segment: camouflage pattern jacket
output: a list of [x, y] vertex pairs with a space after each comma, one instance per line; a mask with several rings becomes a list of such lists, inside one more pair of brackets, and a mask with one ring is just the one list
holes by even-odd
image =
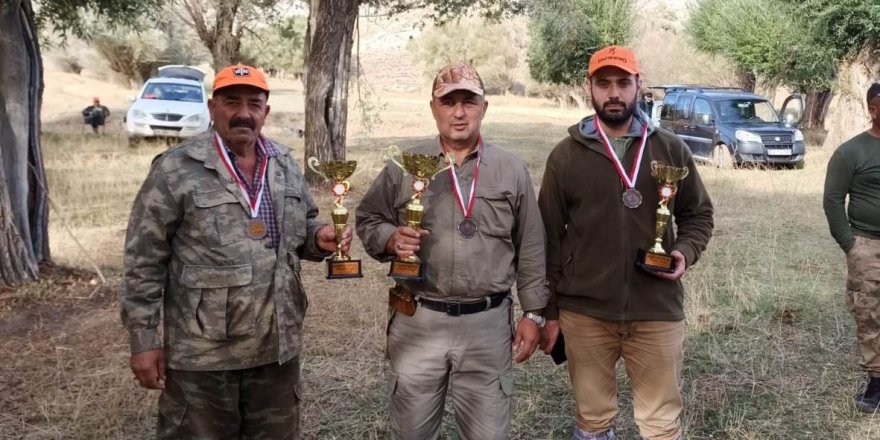
[[159, 332], [160, 308], [164, 317], [164, 346], [168, 368], [205, 371], [242, 369], [274, 362], [282, 363], [299, 355], [302, 345], [301, 332], [307, 301], [300, 276], [300, 258], [318, 261], [330, 254], [317, 248], [315, 238], [319, 225], [316, 220], [318, 212], [300, 170], [286, 148], [274, 144], [282, 154], [271, 159], [268, 168], [269, 193], [264, 196], [264, 202], [273, 202], [280, 236], [278, 250], [265, 246], [268, 239], [254, 240], [246, 236], [247, 204], [213, 146], [211, 132], [183, 143], [157, 157], [134, 203], [128, 227], [124, 253], [124, 278], [120, 293], [122, 322], [130, 334], [131, 353], [136, 353], [163, 347]]

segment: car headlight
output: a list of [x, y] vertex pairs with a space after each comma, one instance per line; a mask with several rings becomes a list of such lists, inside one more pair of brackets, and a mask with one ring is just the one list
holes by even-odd
[[203, 117], [199, 114], [195, 114], [187, 117], [182, 120], [185, 122], [193, 122], [200, 123]]
[[798, 129], [797, 128], [794, 132], [793, 139], [794, 142], [804, 142], [804, 137], [802, 131]]
[[142, 111], [137, 109], [133, 109], [132, 111], [131, 109], [131, 115], [132, 119], [146, 119], [149, 117], [146, 113]]
[[741, 142], [747, 142], [762, 143], [762, 140], [760, 136], [752, 132], [745, 130], [737, 130], [735, 134], [736, 139]]

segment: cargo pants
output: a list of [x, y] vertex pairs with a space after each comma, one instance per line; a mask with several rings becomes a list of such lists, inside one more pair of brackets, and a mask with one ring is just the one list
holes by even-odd
[[846, 286], [847, 291], [846, 300], [847, 307], [854, 318], [856, 325], [856, 331], [862, 358], [860, 365], [869, 377], [880, 377], [880, 241], [855, 235], [855, 243], [846, 255], [848, 272]]

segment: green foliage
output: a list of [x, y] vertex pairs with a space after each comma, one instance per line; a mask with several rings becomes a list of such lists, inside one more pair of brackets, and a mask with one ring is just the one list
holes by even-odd
[[306, 28], [306, 19], [299, 17], [289, 17], [280, 21], [276, 26], [262, 26], [245, 35], [242, 42], [242, 51], [243, 57], [252, 60], [254, 64], [267, 68], [282, 69], [290, 73], [303, 73], [303, 47]]
[[831, 45], [843, 57], [853, 57], [863, 49], [880, 49], [880, 3], [875, 1], [855, 0], [782, 0], [794, 6], [797, 14], [804, 17], [812, 23], [815, 30], [819, 32], [819, 38]]
[[880, 26], [880, 4], [857, 0], [700, 0], [692, 14], [688, 26], [688, 30], [698, 48], [709, 53], [725, 56], [742, 69], [755, 74], [770, 83], [782, 83], [803, 91], [828, 89], [834, 82], [839, 64], [843, 58], [853, 56], [866, 47], [878, 47]]
[[626, 45], [630, 40], [633, 32], [634, 0], [537, 0], [532, 2], [529, 9], [531, 37], [528, 60], [530, 73], [535, 80], [554, 84], [575, 85], [581, 83], [586, 76], [589, 59], [593, 52], [602, 47], [612, 44]]
[[459, 62], [469, 63], [478, 70], [488, 90], [510, 91], [517, 81], [516, 71], [519, 65], [519, 58], [526, 46], [523, 36], [525, 29], [515, 21], [500, 23], [492, 23], [473, 18], [469, 18], [427, 30], [409, 44], [408, 49], [413, 55], [414, 59], [422, 65], [425, 76], [432, 78], [444, 65]]
[[458, 21], [461, 17], [473, 14], [477, 14], [485, 20], [495, 21], [522, 13], [525, 9], [527, 0], [374, 0], [365, 2], [373, 5], [387, 8], [393, 15], [413, 10], [424, 10], [426, 19], [440, 25], [453, 21]]
[[151, 15], [158, 11], [164, 0], [34, 0], [35, 9], [37, 13], [36, 22], [41, 29], [45, 29], [47, 24], [51, 24], [54, 31], [64, 39], [70, 34], [80, 37], [85, 37], [87, 32], [89, 15], [95, 15], [108, 18], [112, 25], [124, 25], [133, 26], [137, 24], [140, 18]]

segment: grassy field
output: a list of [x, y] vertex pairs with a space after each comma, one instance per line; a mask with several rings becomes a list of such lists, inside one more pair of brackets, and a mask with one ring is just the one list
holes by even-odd
[[[880, 421], [852, 410], [851, 397], [861, 383], [853, 325], [843, 306], [844, 257], [829, 236], [821, 207], [822, 182], [829, 152], [811, 147], [806, 170], [720, 170], [698, 167], [716, 206], [716, 229], [708, 250], [686, 276], [687, 335], [684, 380], [686, 435], [691, 439], [880, 439]], [[60, 113], [45, 124], [43, 142], [50, 194], [54, 204], [50, 226], [52, 252], [58, 264], [84, 269], [72, 274], [62, 272], [24, 288], [0, 304], [0, 395], [0, 439], [150, 439], [155, 419], [156, 393], [138, 389], [128, 369], [127, 338], [119, 323], [115, 295], [119, 280], [122, 246], [129, 207], [153, 157], [165, 148], [157, 143], [129, 149], [115, 124], [102, 139], [80, 134], [75, 115]], [[305, 328], [307, 348], [303, 356], [305, 439], [387, 439], [384, 354], [386, 267], [368, 259], [358, 243], [353, 252], [364, 260], [365, 279], [326, 282], [321, 264], [306, 265], [304, 275], [311, 301]], [[491, 97], [483, 134], [528, 160], [535, 182], [539, 182], [547, 153], [581, 115], [531, 99]], [[573, 403], [565, 367], [555, 367], [547, 357], [538, 354], [531, 362], [516, 367], [516, 404], [513, 437], [517, 439], [565, 439], [571, 436]], [[361, 163], [348, 204], [353, 207], [383, 162], [382, 151], [391, 143], [408, 146], [435, 133], [425, 96], [384, 94], [377, 103], [381, 120], [369, 132], [359, 128], [360, 116], [354, 112], [348, 152]], [[273, 92], [269, 134], [293, 146], [298, 158], [303, 154], [301, 141], [293, 137], [289, 128], [301, 126], [302, 95], [297, 88], [280, 85]], [[621, 439], [636, 439], [628, 382], [622, 378]], [[97, 265], [108, 280], [104, 285], [86, 271]], [[325, 190], [316, 189], [321, 207], [331, 205]], [[444, 438], [457, 438], [449, 422], [444, 427]]]

